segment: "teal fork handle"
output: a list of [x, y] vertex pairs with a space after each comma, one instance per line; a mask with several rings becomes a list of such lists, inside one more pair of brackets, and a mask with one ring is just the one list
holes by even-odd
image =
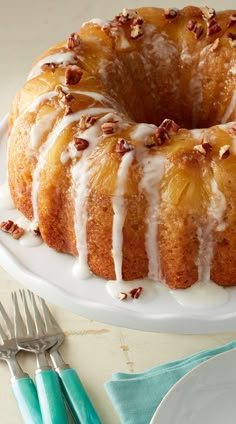
[[39, 401], [44, 424], [69, 424], [69, 422], [59, 380], [57, 373], [53, 370], [49, 369], [36, 372], [35, 380], [38, 393]]
[[85, 424], [102, 424], [87, 394], [75, 370], [71, 368], [67, 368], [65, 369], [57, 369], [58, 374], [61, 380], [63, 390], [65, 397], [74, 419], [75, 419], [76, 423]]
[[23, 419], [25, 424], [43, 424], [39, 403], [37, 392], [34, 383], [30, 377], [22, 377], [24, 378], [14, 379], [11, 385], [14, 395], [16, 399]]

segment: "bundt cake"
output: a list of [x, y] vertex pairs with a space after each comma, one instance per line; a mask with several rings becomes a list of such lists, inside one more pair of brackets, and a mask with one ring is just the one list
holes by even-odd
[[236, 15], [236, 11], [215, 12], [212, 8], [186, 7], [182, 10], [147, 7], [136, 10], [125, 9], [111, 21], [95, 19], [85, 23], [79, 31], [71, 34], [67, 40], [49, 49], [34, 63], [26, 83], [16, 96], [11, 107], [9, 122], [8, 166], [9, 186], [16, 206], [39, 230], [44, 241], [52, 248], [78, 257], [78, 265], [82, 278], [91, 273], [106, 279], [128, 280], [147, 278], [165, 282], [170, 288], [186, 288], [198, 281], [212, 281], [223, 286], [236, 285]]

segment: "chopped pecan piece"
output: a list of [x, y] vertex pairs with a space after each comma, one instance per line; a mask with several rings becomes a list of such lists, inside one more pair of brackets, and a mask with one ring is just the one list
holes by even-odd
[[121, 138], [119, 139], [118, 140], [116, 144], [115, 151], [118, 153], [125, 153], [130, 151], [134, 149], [134, 147], [126, 140]]
[[41, 67], [42, 71], [46, 72], [49, 71], [54, 72], [56, 68], [57, 66], [59, 66], [54, 63], [44, 63]]
[[25, 232], [25, 230], [17, 224], [15, 223], [11, 220], [7, 220], [0, 223], [0, 228], [1, 230], [10, 234], [11, 234], [14, 239], [19, 239]]
[[120, 292], [119, 295], [119, 300], [122, 300], [120, 301], [125, 300], [128, 298], [128, 294], [125, 292]]
[[143, 290], [143, 288], [141, 287], [137, 287], [139, 288], [134, 288], [129, 291], [129, 295], [130, 294], [132, 298], [137, 299], [139, 298]]
[[196, 145], [194, 146], [193, 149], [201, 154], [205, 156], [209, 154], [210, 152], [211, 154], [212, 148], [212, 147], [210, 143], [204, 139], [203, 139], [201, 143], [202, 144]]
[[178, 10], [173, 8], [174, 9], [168, 8], [166, 9], [164, 9], [164, 15], [166, 19], [172, 19], [176, 18], [177, 14], [178, 14]]
[[78, 66], [74, 65], [71, 65], [67, 67], [65, 73], [65, 83], [68, 85], [75, 85], [79, 83], [82, 77], [83, 73], [83, 72]]
[[160, 125], [161, 128], [165, 128], [166, 130], [169, 134], [173, 134], [177, 133], [180, 128], [180, 126], [172, 120], [170, 119], [164, 119], [162, 123]]
[[230, 153], [230, 145], [225, 145], [221, 147], [219, 151], [219, 158], [221, 159], [225, 159], [229, 157]]
[[86, 140], [82, 138], [75, 136], [74, 139], [74, 144], [77, 151], [81, 151], [87, 149], [89, 145], [89, 142]]
[[210, 36], [217, 33], [221, 31], [222, 29], [216, 21], [217, 20], [213, 17], [207, 21], [208, 30], [207, 32], [208, 36]]
[[228, 33], [227, 36], [228, 39], [231, 46], [234, 47], [236, 46], [236, 34], [232, 33]]
[[205, 156], [207, 153], [207, 152], [203, 146], [202, 144], [198, 144], [200, 145], [196, 145], [193, 147], [193, 151], [194, 150]]
[[41, 233], [40, 232], [39, 226], [37, 224], [35, 225], [34, 226], [31, 231], [32, 231], [32, 233], [36, 236], [40, 236]]
[[211, 153], [212, 150], [212, 146], [207, 140], [203, 139], [201, 143], [202, 146], [206, 153], [207, 154]]
[[231, 134], [235, 134], [236, 132], [236, 124], [234, 124], [229, 130], [228, 132]]
[[155, 137], [156, 145], [160, 146], [164, 144], [165, 142], [169, 137], [168, 132], [165, 128], [160, 126], [156, 130]]
[[194, 33], [196, 39], [199, 39], [203, 33], [204, 31], [204, 29], [202, 25], [196, 21], [190, 20], [189, 21], [187, 27], [188, 30]]
[[116, 16], [116, 19], [118, 22], [123, 24], [137, 17], [137, 13], [136, 11], [132, 9], [124, 8], [120, 14]]
[[230, 27], [236, 24], [236, 13], [234, 13], [230, 16], [229, 20], [228, 27]]
[[74, 49], [80, 45], [80, 39], [77, 33], [75, 32], [73, 32], [70, 36], [67, 42], [67, 45], [68, 49]]
[[201, 9], [204, 20], [208, 21], [209, 20], [215, 16], [215, 9], [211, 8], [210, 8], [206, 6], [207, 7], [203, 7], [199, 8]]
[[80, 131], [84, 131], [96, 123], [97, 119], [95, 116], [92, 116], [88, 114], [84, 114], [86, 115], [82, 115], [79, 122], [79, 129]]
[[107, 135], [112, 134], [113, 134], [116, 128], [116, 123], [112, 122], [106, 122], [102, 124], [101, 129], [102, 127], [102, 132]]
[[130, 36], [132, 39], [136, 39], [142, 36], [144, 32], [142, 25], [136, 24], [137, 25], [132, 25], [131, 27], [131, 31]]
[[63, 109], [64, 107], [65, 115], [67, 115], [73, 112], [73, 108], [72, 106], [76, 99], [75, 98], [70, 92], [68, 88], [63, 86], [58, 85], [57, 87], [56, 85], [56, 91], [58, 92], [59, 102], [59, 103]]

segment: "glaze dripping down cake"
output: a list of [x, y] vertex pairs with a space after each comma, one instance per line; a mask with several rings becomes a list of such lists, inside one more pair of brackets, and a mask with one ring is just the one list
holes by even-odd
[[128, 280], [147, 278], [165, 282], [170, 288], [186, 288], [198, 281], [211, 281], [224, 286], [236, 285], [236, 112], [236, 11], [216, 12], [210, 8], [187, 7], [181, 10], [148, 7], [136, 10], [125, 9], [111, 21], [95, 19], [85, 23], [79, 31], [71, 34], [67, 40], [52, 47], [34, 63], [26, 83], [16, 96], [11, 108], [9, 121], [8, 170], [10, 190], [16, 207], [38, 227], [44, 241], [52, 248], [78, 257], [78, 264], [82, 277], [91, 272], [106, 279]]

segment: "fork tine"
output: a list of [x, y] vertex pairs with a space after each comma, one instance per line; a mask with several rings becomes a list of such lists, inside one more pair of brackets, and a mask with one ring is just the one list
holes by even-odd
[[28, 290], [28, 292], [32, 306], [33, 313], [35, 326], [36, 330], [36, 334], [41, 336], [46, 334], [45, 330], [45, 325], [38, 308], [36, 303], [34, 294]]
[[60, 327], [54, 318], [49, 309], [45, 301], [45, 300], [40, 297], [38, 297], [39, 301], [41, 305], [43, 316], [45, 322], [45, 326], [48, 333], [59, 332], [63, 333]]
[[2, 341], [3, 345], [7, 340], [7, 337], [1, 325], [0, 326], [0, 337]]
[[14, 328], [12, 323], [6, 311], [1, 302], [0, 303], [0, 312], [3, 320], [9, 333], [11, 338], [15, 337], [14, 336]]
[[15, 292], [12, 292], [13, 311], [14, 318], [14, 322], [15, 334], [16, 338], [22, 338], [26, 336], [27, 334], [27, 330], [26, 328], [19, 309], [18, 301], [17, 296]]
[[34, 336], [35, 334], [35, 328], [34, 321], [32, 317], [29, 309], [25, 292], [25, 290], [20, 290], [20, 294], [23, 305], [24, 311], [25, 324], [27, 329], [27, 335], [31, 335]]

